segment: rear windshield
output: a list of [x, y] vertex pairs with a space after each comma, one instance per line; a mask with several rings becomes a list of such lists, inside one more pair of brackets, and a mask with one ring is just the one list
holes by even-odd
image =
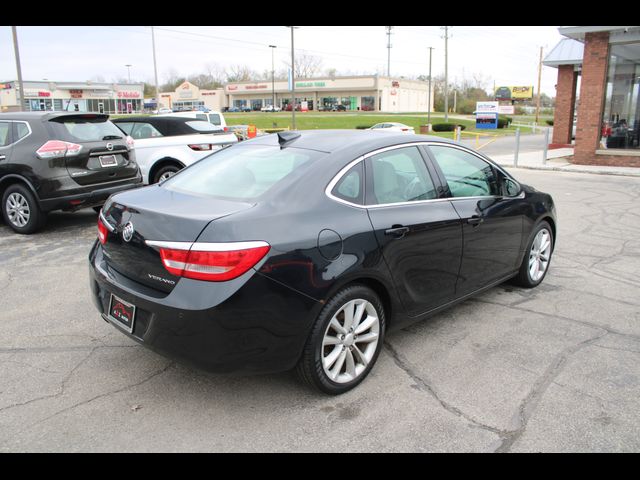
[[124, 137], [124, 133], [111, 122], [102, 118], [97, 119], [88, 117], [68, 117], [70, 118], [61, 117], [49, 122], [57, 139], [74, 142], [90, 142], [108, 140], [120, 139]]
[[292, 148], [281, 149], [275, 146], [241, 145], [224, 149], [203, 159], [164, 182], [163, 186], [171, 190], [195, 194], [235, 200], [245, 200], [257, 198], [280, 182], [301, 172], [319, 158], [328, 155], [322, 152]]

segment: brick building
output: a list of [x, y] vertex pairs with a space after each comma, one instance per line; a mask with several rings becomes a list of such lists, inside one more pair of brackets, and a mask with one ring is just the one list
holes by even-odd
[[[568, 26], [559, 28], [559, 32], [567, 38], [560, 41], [543, 61], [544, 65], [558, 68], [558, 78], [556, 88], [556, 105], [552, 143], [557, 146], [571, 144], [573, 124], [576, 117], [574, 163], [582, 164], [628, 166], [640, 167], [640, 26]], [[579, 92], [577, 86], [578, 76], [581, 76]], [[576, 96], [579, 96], [579, 105], [576, 109]]]

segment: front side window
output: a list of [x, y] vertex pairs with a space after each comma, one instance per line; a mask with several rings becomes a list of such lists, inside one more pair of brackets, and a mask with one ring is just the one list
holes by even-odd
[[489, 163], [472, 154], [456, 148], [445, 146], [431, 146], [429, 148], [433, 154], [436, 161], [443, 173], [453, 197], [470, 197], [500, 195], [499, 186], [493, 168]]
[[639, 136], [640, 122], [639, 94], [640, 84], [640, 51], [638, 43], [627, 45], [612, 45], [610, 51], [603, 119], [601, 131], [602, 138], [601, 146], [605, 148], [626, 149], [636, 149], [640, 148]]
[[422, 157], [417, 147], [406, 147], [392, 150], [371, 156], [366, 161], [367, 174], [369, 178], [368, 183], [372, 187], [367, 189], [367, 205], [389, 204], [433, 199], [437, 197], [436, 190]]

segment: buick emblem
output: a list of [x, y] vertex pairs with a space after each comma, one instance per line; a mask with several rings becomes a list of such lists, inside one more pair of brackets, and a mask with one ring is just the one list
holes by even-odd
[[106, 146], [106, 147], [108, 151], [112, 151], [114, 147], [115, 146], [111, 143], [107, 143]]
[[128, 222], [122, 231], [122, 236], [125, 242], [130, 242], [133, 236], [134, 232], [134, 228], [132, 223]]

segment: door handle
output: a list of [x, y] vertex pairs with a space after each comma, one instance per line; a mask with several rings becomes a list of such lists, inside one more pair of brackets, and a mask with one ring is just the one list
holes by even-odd
[[466, 220], [467, 224], [474, 225], [472, 226], [477, 226], [483, 223], [484, 219], [481, 217], [476, 216], [474, 215]]
[[6, 156], [4, 155], [0, 155], [0, 161], [3, 160], [5, 160]]
[[386, 230], [385, 231], [385, 235], [391, 235], [397, 238], [401, 238], [402, 237], [410, 231], [409, 227], [401, 226], [395, 226], [391, 228]]

